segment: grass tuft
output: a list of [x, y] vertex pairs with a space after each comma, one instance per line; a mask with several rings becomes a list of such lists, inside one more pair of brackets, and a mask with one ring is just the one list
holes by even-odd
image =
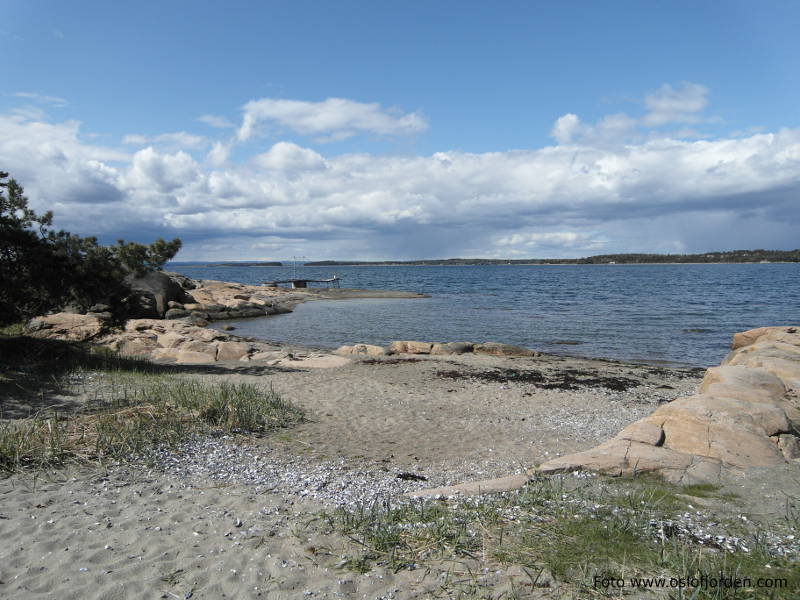
[[[623, 490], [619, 481], [605, 486], [564, 490], [562, 480], [537, 479], [518, 492], [447, 502], [431, 500], [392, 504], [387, 500], [323, 515], [331, 529], [344, 534], [350, 541], [349, 553], [340, 566], [363, 572], [379, 565], [395, 570], [422, 567], [434, 560], [471, 561], [475, 569], [494, 571], [499, 565], [538, 576], [512, 585], [531, 591], [541, 585], [558, 585], [580, 597], [619, 597], [643, 591], [632, 583], [650, 578], [681, 579], [687, 582], [722, 576], [743, 582], [735, 588], [700, 584], [661, 589], [669, 598], [704, 600], [765, 598], [786, 599], [800, 597], [800, 570], [794, 557], [775, 552], [755, 534], [747, 542], [748, 549], [731, 549], [681, 533], [675, 525], [689, 495], [711, 496], [718, 490], [712, 486], [674, 487], [657, 479], [628, 480]], [[468, 592], [470, 597], [483, 597], [478, 580], [470, 577], [467, 588], [448, 588], [449, 597]], [[602, 581], [626, 581], [625, 589], [602, 586]], [[775, 582], [775, 588], [758, 587], [759, 578]]]
[[[60, 412], [43, 408], [27, 418], [0, 420], [0, 472], [11, 473], [21, 469], [53, 467], [75, 460], [122, 459], [145, 456], [157, 447], [174, 446], [190, 435], [215, 431], [262, 434], [299, 423], [304, 419], [304, 412], [272, 390], [251, 384], [205, 381], [183, 376], [148, 362], [120, 357], [106, 352], [89, 352], [73, 345], [50, 345], [49, 341], [31, 340], [9, 371], [16, 370], [6, 384], [13, 383], [12, 393], [25, 394], [30, 406], [35, 404], [45, 386], [34, 382], [45, 380], [53, 389], [76, 391], [89, 398], [82, 414]], [[0, 351], [11, 348], [9, 341], [0, 339]], [[44, 351], [47, 356], [39, 361], [26, 362], [33, 356], [41, 356]], [[46, 354], [47, 349], [57, 349], [56, 354]]]

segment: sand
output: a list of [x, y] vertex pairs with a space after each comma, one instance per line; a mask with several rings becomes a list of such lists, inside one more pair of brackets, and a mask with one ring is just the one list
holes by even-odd
[[[92, 599], [165, 598], [429, 598], [453, 564], [392, 573], [379, 568], [362, 575], [340, 568], [348, 540], [306, 525], [320, 512], [382, 492], [397, 495], [411, 490], [528, 472], [549, 457], [591, 448], [664, 403], [695, 390], [703, 373], [699, 370], [566, 357], [505, 358], [463, 355], [439, 357], [390, 357], [353, 361], [324, 369], [298, 359], [291, 366], [231, 363], [193, 369], [189, 375], [268, 385], [307, 410], [309, 422], [263, 438], [230, 437], [189, 442], [182, 452], [167, 454], [158, 469], [139, 465], [78, 466], [51, 473], [21, 473], [0, 481], [0, 598]], [[785, 488], [771, 485], [773, 473], [752, 474], [730, 483], [739, 493], [741, 506], [767, 519], [780, 517]], [[481, 576], [499, 592], [515, 574], [495, 565]], [[789, 465], [781, 476], [790, 482], [798, 467]], [[561, 597], [557, 584], [539, 597]], [[296, 357], [320, 354], [293, 348]], [[80, 393], [69, 400], [79, 406]]]

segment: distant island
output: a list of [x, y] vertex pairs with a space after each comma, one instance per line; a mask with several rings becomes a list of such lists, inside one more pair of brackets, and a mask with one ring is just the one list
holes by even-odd
[[418, 265], [441, 266], [466, 265], [537, 265], [560, 264], [648, 264], [671, 263], [750, 263], [773, 262], [800, 262], [800, 249], [786, 251], [758, 249], [754, 250], [739, 250], [698, 254], [650, 254], [636, 253], [599, 255], [582, 258], [569, 259], [565, 258], [541, 259], [530, 258], [524, 259], [503, 259], [459, 258], [403, 261], [337, 261], [331, 260], [306, 262], [304, 266], [357, 266]]
[[203, 265], [209, 267], [279, 267], [283, 266], [283, 262], [223, 262], [221, 263], [210, 263]]

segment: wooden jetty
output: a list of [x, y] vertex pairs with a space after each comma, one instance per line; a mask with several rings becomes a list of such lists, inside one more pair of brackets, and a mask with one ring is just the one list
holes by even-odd
[[293, 289], [302, 288], [307, 288], [309, 283], [324, 283], [328, 284], [328, 287], [340, 287], [340, 278], [334, 275], [332, 278], [319, 280], [307, 279], [294, 279], [275, 281], [265, 281], [263, 285], [276, 287], [280, 284], [290, 284]]

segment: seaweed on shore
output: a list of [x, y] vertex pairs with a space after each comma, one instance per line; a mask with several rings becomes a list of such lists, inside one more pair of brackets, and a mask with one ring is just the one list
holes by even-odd
[[677, 369], [669, 369], [658, 367], [651, 367], [642, 377], [648, 377], [649, 375], [664, 376], [673, 376], [680, 379], [702, 377], [707, 369], [700, 367], [693, 367]]
[[584, 387], [602, 387], [610, 390], [623, 392], [643, 384], [639, 380], [624, 377], [601, 374], [595, 371], [572, 369], [565, 369], [548, 375], [536, 370], [496, 369], [491, 371], [473, 372], [451, 370], [445, 371], [437, 371], [437, 376], [450, 379], [475, 379], [492, 382], [503, 383], [527, 383], [541, 389], [575, 390]]
[[415, 358], [389, 358], [387, 359], [366, 359], [359, 361], [363, 364], [374, 365], [392, 365], [421, 362], [423, 359]]

